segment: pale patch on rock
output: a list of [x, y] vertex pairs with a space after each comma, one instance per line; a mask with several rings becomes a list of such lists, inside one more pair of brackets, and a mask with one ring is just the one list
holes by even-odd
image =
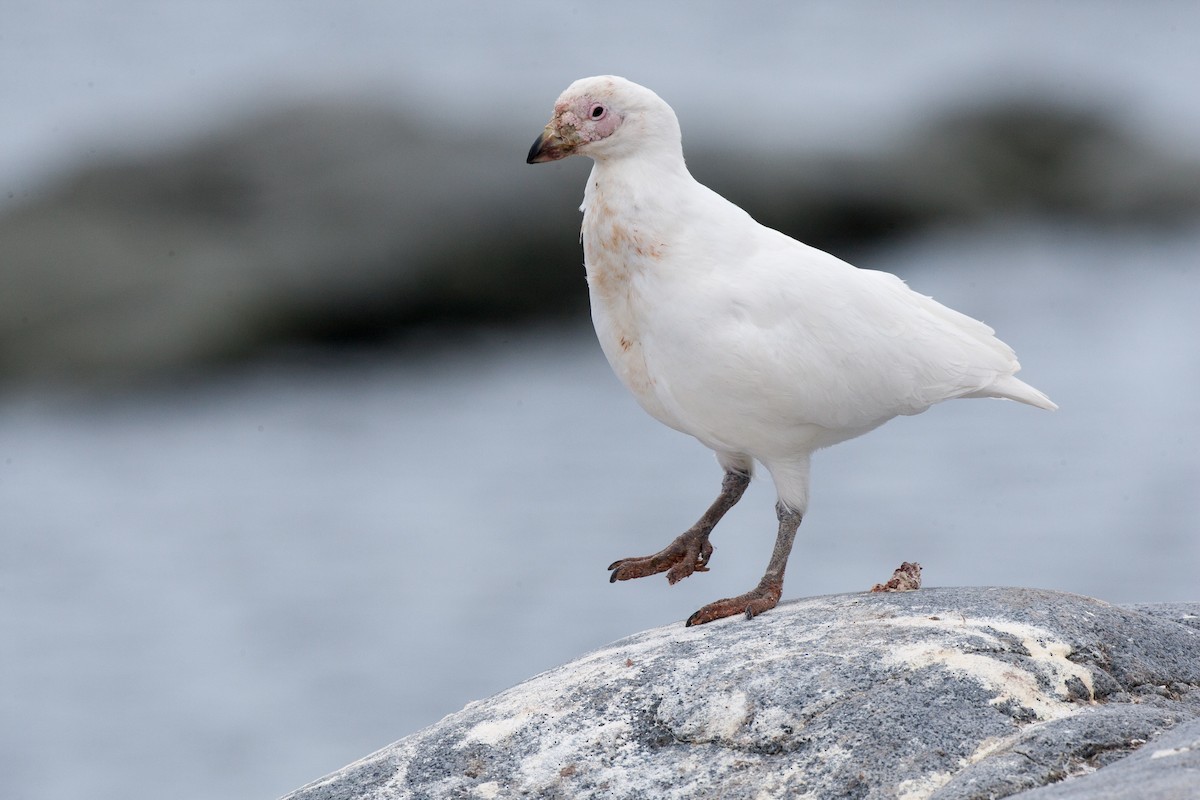
[[1164, 749], [1154, 751], [1150, 756], [1151, 759], [1156, 759], [1168, 757], [1177, 756], [1191, 751], [1193, 748], [1189, 746], [1181, 746], [1177, 747]]
[[918, 778], [904, 780], [896, 786], [896, 800], [924, 800], [929, 797], [938, 789], [945, 785], [953, 777], [950, 772], [932, 772]]
[[997, 737], [992, 737], [982, 740], [974, 752], [960, 762], [963, 766], [967, 766], [978, 763], [996, 754], [1006, 750], [1015, 743], [1023, 739], [1026, 731], [1022, 730], [1009, 736]]
[[621, 752], [632, 747], [631, 725], [623, 720], [598, 721], [595, 727], [545, 740], [524, 758], [519, 775], [519, 784], [531, 790], [544, 793], [576, 776], [586, 777], [597, 782], [620, 777], [620, 773], [598, 763], [585, 754]]
[[477, 742], [494, 746], [509, 738], [524, 726], [529, 718], [530, 714], [525, 713], [515, 716], [481, 722], [468, 731], [464, 737], [464, 743]]
[[499, 796], [501, 787], [497, 781], [489, 781], [475, 786], [472, 791], [473, 795], [480, 798], [484, 798], [490, 800]]
[[[882, 620], [886, 624], [915, 628], [927, 627], [934, 628], [958, 627], [964, 635], [982, 639], [985, 645], [996, 649], [997, 655], [1011, 652], [994, 632], [1005, 633], [1017, 638], [1028, 653], [1027, 662], [1032, 669], [1025, 668], [985, 653], [966, 651], [958, 646], [947, 646], [944, 640], [911, 643], [894, 648], [888, 658], [891, 664], [904, 664], [913, 669], [938, 664], [967, 675], [997, 694], [993, 706], [1012, 701], [1029, 710], [1041, 721], [1065, 717], [1079, 712], [1082, 707], [1069, 699], [1072, 693], [1066, 683], [1075, 678], [1087, 689], [1090, 698], [1095, 698], [1091, 673], [1087, 668], [1069, 661], [1067, 657], [1072, 651], [1070, 645], [1057, 639], [1050, 631], [1032, 625], [991, 618], [953, 619], [913, 616]], [[1049, 682], [1055, 696], [1048, 695], [1042, 685]]]

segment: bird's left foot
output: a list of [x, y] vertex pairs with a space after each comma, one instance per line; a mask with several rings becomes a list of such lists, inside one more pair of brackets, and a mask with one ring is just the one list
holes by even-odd
[[609, 566], [611, 582], [648, 576], [666, 571], [669, 583], [674, 584], [696, 572], [708, 571], [707, 563], [714, 550], [708, 539], [708, 529], [694, 528], [677, 537], [665, 548], [656, 554], [645, 557], [620, 559]]
[[703, 607], [691, 615], [686, 622], [687, 627], [706, 623], [714, 620], [741, 614], [750, 619], [776, 606], [781, 596], [782, 588], [782, 581], [771, 581], [764, 579], [754, 590], [736, 597], [719, 600]]

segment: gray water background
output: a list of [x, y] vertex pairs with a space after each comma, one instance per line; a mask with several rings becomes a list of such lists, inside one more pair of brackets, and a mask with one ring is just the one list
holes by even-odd
[[[751, 587], [769, 554], [774, 525], [770, 484], [756, 483], [717, 531], [713, 571], [669, 588], [661, 578], [610, 586], [603, 568], [615, 558], [652, 552], [693, 521], [715, 494], [720, 472], [703, 447], [645, 417], [611, 375], [585, 325], [421, 338], [393, 351], [298, 353], [153, 391], [103, 397], [30, 387], [0, 400], [0, 797], [257, 798], [279, 795], [478, 699], [625, 634], [680, 620], [701, 604]], [[100, 150], [147, 147], [270, 96], [367, 91], [418, 103], [447, 124], [537, 131], [561, 86], [581, 74], [618, 71], [655, 86], [714, 137], [761, 129], [764, 107], [794, 147], [886, 137], [950, 95], [1039, 84], [1104, 103], [1161, 141], [1184, 150], [1198, 140], [1196, 9], [1189, 4], [1088, 4], [1087, 13], [1037, 4], [816, 5], [747, 16], [700, 4], [651, 6], [631, 35], [628, 8], [532, 5], [489, 8], [218, 3], [204, 5], [12, 4], [0, 54], [6, 125], [0, 128], [0, 197], [36, 191], [40, 181]], [[1196, 600], [1200, 557], [1200, 429], [1194, 408], [1200, 391], [1200, 228], [1104, 230], [1015, 219], [981, 230], [935, 232], [862, 255], [857, 264], [899, 272], [917, 289], [991, 324], [1021, 354], [1025, 377], [1063, 406], [1055, 415], [1001, 401], [956, 401], [818, 455], [811, 504], [792, 560], [784, 597], [867, 589], [903, 560], [921, 561], [928, 585], [1026, 585], [1080, 592], [1115, 602]]]

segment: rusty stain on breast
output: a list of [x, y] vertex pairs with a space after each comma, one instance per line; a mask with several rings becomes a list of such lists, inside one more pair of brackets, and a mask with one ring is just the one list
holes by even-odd
[[589, 265], [587, 277], [589, 288], [601, 298], [610, 299], [619, 296], [623, 287], [627, 284], [629, 275], [628, 270], [623, 264], [608, 264], [604, 265]]
[[644, 253], [644, 248], [636, 231], [617, 219], [601, 193], [597, 191], [585, 214], [582, 235], [587, 255], [587, 266], [589, 288], [599, 297], [607, 300], [618, 298], [628, 286], [631, 276], [631, 267], [635, 269], [638, 256]]
[[658, 382], [650, 367], [645, 349], [647, 338], [647, 310], [641, 291], [644, 282], [653, 280], [668, 245], [660, 231], [644, 227], [635, 206], [626, 214], [609, 205], [602, 184], [594, 181], [588, 188], [582, 208], [584, 212], [580, 235], [584, 247], [587, 278], [593, 309], [593, 317], [602, 348], [614, 371], [642, 406], [653, 416], [673, 426], [674, 415], [664, 403]]

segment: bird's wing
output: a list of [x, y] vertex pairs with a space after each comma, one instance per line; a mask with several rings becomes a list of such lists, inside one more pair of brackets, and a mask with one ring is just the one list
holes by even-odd
[[700, 335], [668, 349], [685, 368], [670, 377], [675, 388], [694, 398], [719, 378], [726, 412], [760, 419], [764, 425], [814, 425], [833, 430], [869, 429], [894, 416], [919, 413], [940, 400], [985, 392], [988, 386], [1020, 368], [1014, 354], [988, 326], [909, 289], [900, 279], [887, 273], [857, 268], [754, 222], [754, 230], [739, 223], [726, 226], [717, 238], [697, 235], [700, 246], [678, 257], [724, 262], [714, 269], [690, 269], [686, 306]]

